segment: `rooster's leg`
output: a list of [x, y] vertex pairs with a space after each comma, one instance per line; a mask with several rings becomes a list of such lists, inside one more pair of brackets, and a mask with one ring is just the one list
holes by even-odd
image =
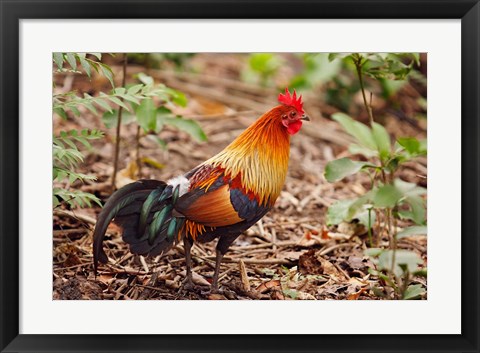
[[194, 285], [192, 279], [192, 272], [191, 267], [192, 269], [191, 251], [192, 243], [188, 236], [187, 235], [184, 239], [184, 246], [186, 265], [186, 278], [184, 282], [184, 288], [188, 290], [194, 289]]
[[237, 238], [239, 234], [232, 234], [228, 235], [220, 236], [216, 248], [216, 263], [215, 270], [211, 287], [211, 293], [219, 293], [218, 286], [218, 281], [221, 263], [224, 256], [231, 244]]
[[217, 293], [218, 291], [218, 280], [221, 262], [223, 258], [224, 254], [219, 250], [217, 248], [216, 253], [216, 264], [213, 279], [211, 287], [211, 292], [213, 293]]

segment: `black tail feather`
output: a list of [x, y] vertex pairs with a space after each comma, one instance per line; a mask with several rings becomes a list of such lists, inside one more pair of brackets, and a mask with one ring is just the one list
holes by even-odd
[[128, 206], [138, 202], [147, 197], [151, 191], [157, 188], [164, 188], [166, 184], [164, 182], [153, 180], [139, 180], [139, 181], [129, 184], [116, 191], [109, 199], [100, 213], [98, 217], [93, 236], [93, 252], [95, 273], [99, 262], [106, 263], [108, 259], [103, 248], [103, 242], [106, 231], [110, 222], [120, 213], [126, 213], [135, 212], [134, 208], [132, 209]]
[[[130, 251], [135, 254], [155, 256], [170, 249], [179, 239], [178, 234], [183, 223], [183, 219], [172, 214], [173, 205], [172, 190], [166, 183], [154, 180], [140, 180], [123, 187], [113, 194], [107, 202], [99, 215], [94, 232], [93, 254], [95, 273], [99, 262], [106, 263], [108, 259], [103, 247], [103, 241], [108, 225], [112, 220], [122, 228], [122, 239], [130, 245]], [[162, 212], [161, 222], [154, 222]], [[176, 231], [172, 237], [172, 228]]]

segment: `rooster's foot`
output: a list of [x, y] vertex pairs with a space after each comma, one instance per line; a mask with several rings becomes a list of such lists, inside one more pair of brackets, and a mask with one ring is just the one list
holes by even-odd
[[206, 291], [202, 291], [201, 293], [202, 295], [207, 297], [212, 294], [217, 294], [224, 295], [225, 293], [223, 289], [219, 289], [218, 287], [211, 287], [210, 290]]
[[185, 279], [181, 288], [184, 290], [189, 291], [194, 291], [196, 289], [196, 285], [193, 283], [192, 279]]

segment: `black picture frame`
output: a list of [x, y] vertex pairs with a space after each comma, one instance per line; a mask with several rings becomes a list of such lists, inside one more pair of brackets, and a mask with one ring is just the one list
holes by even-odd
[[[480, 70], [480, 3], [476, 0], [274, 0], [242, 1], [212, 0], [148, 0], [134, 1], [42, 0], [36, 1], [0, 0], [2, 34], [0, 60], [1, 87], [0, 100], [0, 250], [1, 254], [0, 271], [0, 350], [4, 352], [224, 352], [479, 352], [479, 261], [480, 255], [478, 226], [479, 222], [479, 128]], [[241, 335], [29, 335], [19, 334], [19, 83], [19, 20], [24, 19], [60, 19], [154, 18], [291, 18], [326, 18], [351, 19], [357, 18], [386, 19], [406, 18], [411, 19], [461, 19], [462, 106], [461, 110], [462, 146], [462, 191], [461, 288], [450, 290], [461, 290], [461, 317], [462, 333], [458, 335]], [[201, 323], [201, 318], [192, 320]]]

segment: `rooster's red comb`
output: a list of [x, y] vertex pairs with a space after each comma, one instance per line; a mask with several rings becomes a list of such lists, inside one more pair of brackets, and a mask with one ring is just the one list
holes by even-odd
[[302, 98], [302, 96], [297, 97], [296, 91], [294, 89], [293, 95], [291, 95], [287, 87], [285, 90], [285, 94], [280, 93], [278, 97], [278, 101], [283, 104], [294, 107], [297, 110], [299, 114], [304, 114]]

